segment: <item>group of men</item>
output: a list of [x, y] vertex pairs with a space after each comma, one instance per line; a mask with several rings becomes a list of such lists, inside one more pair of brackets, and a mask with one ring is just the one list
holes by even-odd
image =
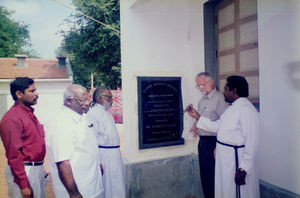
[[[94, 106], [87, 112], [90, 102], [86, 88], [80, 85], [74, 84], [68, 86], [64, 93], [64, 103], [60, 111], [46, 129], [46, 142], [44, 129], [34, 114], [34, 110], [31, 106], [37, 104], [38, 94], [33, 79], [26, 77], [21, 77], [15, 79], [10, 85], [10, 90], [15, 103], [3, 117], [0, 123], [0, 133], [6, 152], [8, 163], [6, 170], [6, 176], [8, 187], [8, 196], [12, 198], [21, 197], [29, 198], [36, 197], [45, 197], [45, 174], [43, 164], [46, 152], [46, 144], [49, 155], [53, 187], [56, 198], [70, 197], [75, 198], [85, 197], [90, 198], [120, 198], [125, 197], [125, 189], [122, 159], [120, 153], [120, 142], [115, 124], [111, 113], [107, 111], [112, 106], [112, 94], [108, 88], [97, 88], [93, 94], [93, 100]], [[224, 96], [215, 89], [213, 76], [207, 72], [201, 72], [196, 77], [196, 86], [203, 95], [199, 102], [197, 110], [192, 105], [188, 105], [185, 111], [196, 120], [190, 132], [200, 136], [198, 148], [200, 172], [201, 181], [205, 198], [232, 198], [236, 197], [251, 198], [259, 198], [259, 191], [258, 180], [255, 165], [259, 137], [258, 114], [255, 108], [248, 100], [249, 91], [248, 84], [245, 78], [241, 76], [228, 76], [224, 91]]]
[[105, 88], [98, 88], [94, 91], [93, 98], [94, 106], [87, 111], [91, 101], [86, 90], [83, 86], [75, 84], [68, 86], [64, 93], [64, 102], [59, 112], [48, 126], [44, 127], [40, 123], [34, 114], [34, 109], [31, 107], [37, 103], [38, 95], [33, 79], [26, 77], [17, 77], [10, 85], [11, 94], [15, 102], [13, 106], [9, 109], [3, 117], [0, 123], [0, 134], [5, 148], [8, 165], [6, 168], [6, 176], [8, 187], [8, 197], [15, 198], [21, 197], [26, 198], [41, 198], [45, 197], [45, 173], [43, 164], [46, 152], [46, 146], [49, 157], [51, 177], [54, 191], [56, 198], [64, 198], [68, 197], [75, 198], [125, 198], [125, 186], [123, 172], [123, 165], [120, 150], [120, 142], [117, 129], [111, 113], [107, 111], [112, 106], [112, 95], [109, 89]]
[[215, 89], [213, 77], [209, 72], [201, 72], [196, 77], [196, 86], [202, 94], [197, 110], [193, 108], [192, 104], [188, 105], [185, 111], [196, 120], [190, 131], [194, 136], [199, 135], [198, 153], [199, 157], [200, 175], [204, 197], [207, 198], [259, 198], [259, 185], [255, 165], [259, 139], [259, 121], [257, 111], [247, 98], [249, 95], [248, 83], [244, 77], [240, 76], [228, 76], [224, 89], [224, 96]]

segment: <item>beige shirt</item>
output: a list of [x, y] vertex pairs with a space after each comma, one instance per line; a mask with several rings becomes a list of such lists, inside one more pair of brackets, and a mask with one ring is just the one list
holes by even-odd
[[[213, 121], [218, 120], [229, 104], [224, 100], [224, 96], [219, 92], [215, 89], [211, 91], [207, 96], [205, 95], [201, 98], [198, 104], [198, 111], [200, 115], [209, 119]], [[214, 132], [208, 131], [203, 129], [197, 128], [197, 131], [198, 135], [203, 136], [216, 136], [216, 133]]]

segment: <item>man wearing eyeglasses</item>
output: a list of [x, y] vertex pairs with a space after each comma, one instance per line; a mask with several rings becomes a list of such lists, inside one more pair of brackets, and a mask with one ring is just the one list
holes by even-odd
[[80, 198], [84, 197], [95, 198], [102, 198], [103, 191], [101, 174], [97, 143], [91, 126], [87, 125], [85, 113], [88, 107], [89, 103], [88, 93], [86, 89], [80, 85], [73, 84], [73, 85], [68, 86], [64, 93], [64, 105], [49, 127], [46, 134], [46, 141], [49, 153], [50, 167], [54, 192], [57, 198], [73, 197]]
[[112, 93], [108, 88], [102, 87], [98, 88], [94, 91], [93, 98], [94, 106], [87, 114], [89, 125], [93, 126], [97, 141], [99, 150], [99, 154], [101, 159], [101, 163], [104, 171], [103, 176], [104, 198], [124, 198], [126, 197], [124, 180], [123, 175], [123, 164], [120, 152], [120, 142], [117, 129], [112, 115], [108, 110], [112, 104]]
[[[196, 127], [197, 122], [195, 121], [194, 125], [191, 130], [191, 131], [195, 136], [199, 135], [198, 153], [199, 157], [200, 176], [203, 190], [205, 198], [214, 198], [214, 187], [215, 169], [215, 165], [214, 150], [216, 146], [216, 133], [206, 130], [201, 129]], [[198, 111], [201, 115], [210, 119], [211, 120], [218, 120], [228, 105], [225, 101], [224, 97], [221, 93], [217, 91], [214, 85], [213, 76], [208, 72], [202, 72], [197, 74], [195, 79], [196, 83], [196, 88], [201, 92], [202, 96], [198, 104]], [[187, 113], [192, 109], [194, 109], [192, 105], [188, 105], [186, 109]]]
[[257, 110], [247, 98], [249, 95], [249, 86], [245, 77], [234, 75], [227, 77], [224, 92], [225, 100], [231, 104], [218, 120], [213, 121], [203, 116], [192, 109], [188, 113], [197, 120], [197, 127], [208, 130], [213, 131], [217, 134], [216, 159], [215, 194], [215, 198], [233, 198], [237, 197], [248, 198], [260, 198], [259, 184], [256, 165], [259, 142], [259, 137], [260, 133], [259, 128], [259, 118]]

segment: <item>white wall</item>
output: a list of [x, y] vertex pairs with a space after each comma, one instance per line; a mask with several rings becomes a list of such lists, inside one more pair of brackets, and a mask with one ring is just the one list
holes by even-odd
[[[195, 151], [196, 142], [189, 142], [184, 145], [142, 150], [138, 150], [138, 139], [137, 76], [181, 76], [183, 81], [182, 87], [184, 106], [192, 101], [196, 94], [193, 88], [195, 74], [204, 70], [203, 15], [203, 4], [205, 0], [200, 1], [194, 0], [167, 0], [163, 1], [157, 0], [121, 0], [121, 40], [124, 116], [124, 157], [131, 162], [135, 162], [186, 154]], [[300, 62], [300, 0], [258, 0], [259, 63], [260, 67], [260, 106], [261, 128], [261, 141], [258, 159], [260, 179], [293, 192], [300, 194], [300, 143], [299, 123], [300, 111]]]
[[199, 72], [204, 70], [204, 59], [203, 30], [202, 26], [203, 16], [203, 9], [201, 1], [193, 0], [163, 0], [149, 0], [151, 1], [139, 0], [135, 1], [129, 0], [121, 0], [121, 47], [122, 69], [123, 105], [124, 121], [124, 151], [125, 159], [132, 162], [144, 161], [182, 155], [189, 154], [195, 149], [195, 142], [184, 143], [185, 145], [138, 150], [138, 112], [137, 89], [137, 76], [177, 76], [182, 77], [182, 89], [184, 106], [193, 101], [194, 83], [194, 76]]
[[7, 96], [9, 95], [5, 94], [0, 94], [0, 121], [1, 119], [6, 111], [7, 111], [7, 100], [8, 102]]
[[45, 125], [49, 123], [57, 113], [60, 109], [63, 104], [63, 93], [68, 85], [72, 84], [72, 80], [56, 81], [47, 81], [35, 80], [36, 87], [38, 91], [39, 95], [38, 103], [34, 106], [35, 110], [35, 114], [37, 115], [40, 122]]
[[280, 0], [258, 0], [259, 61], [260, 69], [260, 84], [261, 126], [261, 141], [259, 155], [259, 169], [260, 179], [293, 192], [300, 194], [300, 124], [299, 120], [300, 116], [300, 17], [300, 0], [290, 0], [286, 1]]
[[2, 80], [4, 81], [0, 82], [0, 121], [7, 110], [8, 108], [8, 104], [9, 106], [8, 101], [9, 101], [11, 97], [9, 98], [10, 93], [9, 86], [10, 80]]

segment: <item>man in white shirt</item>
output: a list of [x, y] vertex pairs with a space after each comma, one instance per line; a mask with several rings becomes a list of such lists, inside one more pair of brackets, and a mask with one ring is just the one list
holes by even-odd
[[245, 78], [241, 76], [231, 76], [227, 78], [227, 82], [224, 88], [224, 92], [225, 100], [231, 104], [221, 116], [219, 120], [212, 121], [202, 116], [192, 108], [188, 112], [190, 115], [198, 120], [196, 127], [211, 131], [215, 131], [217, 134], [216, 159], [215, 184], [215, 198], [232, 198], [236, 197], [249, 198], [257, 198], [260, 196], [258, 179], [255, 164], [259, 141], [259, 121], [258, 114], [254, 106], [245, 98], [249, 96], [248, 88], [248, 84]]
[[88, 106], [89, 102], [88, 94], [86, 89], [80, 85], [73, 84], [68, 87], [67, 88], [64, 93], [64, 105], [49, 127], [46, 136], [46, 141], [49, 154], [50, 168], [52, 179], [53, 187], [56, 198], [74, 197], [79, 198], [83, 197], [88, 198], [101, 198], [103, 192], [101, 176], [101, 170], [99, 164], [99, 158], [97, 144], [92, 128], [93, 127], [87, 125], [85, 114], [84, 114]]
[[101, 164], [103, 167], [104, 172], [102, 178], [103, 178], [104, 196], [106, 198], [125, 198], [126, 196], [124, 179], [123, 172], [123, 165], [122, 158], [120, 152], [120, 142], [117, 129], [112, 115], [108, 110], [112, 104], [112, 94], [110, 90], [104, 87], [102, 88], [98, 88], [94, 91], [93, 98], [94, 106], [87, 114], [88, 121], [90, 126], [93, 126], [94, 132], [95, 132], [98, 145]]

